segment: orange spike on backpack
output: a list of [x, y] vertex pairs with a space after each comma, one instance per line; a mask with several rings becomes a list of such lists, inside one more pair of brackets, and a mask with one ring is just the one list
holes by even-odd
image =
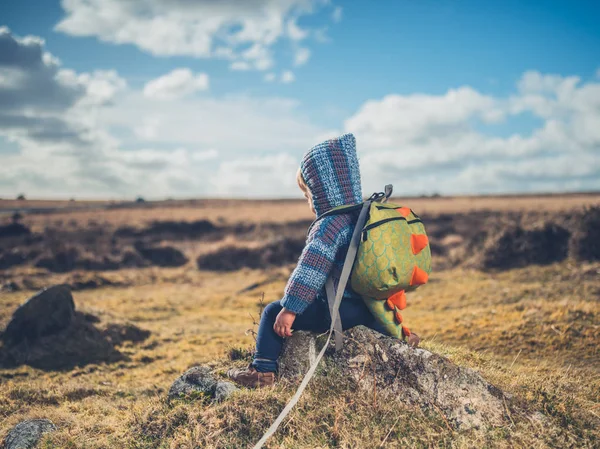
[[401, 324], [403, 320], [403, 318], [399, 311], [396, 309], [394, 313], [395, 318], [399, 325], [400, 324]]
[[388, 308], [393, 309], [395, 305], [398, 309], [403, 310], [405, 309], [407, 304], [405, 291], [401, 290], [388, 298], [387, 300]]
[[412, 251], [415, 256], [417, 254], [421, 251], [428, 245], [428, 237], [424, 234], [412, 234], [411, 237], [411, 243]]
[[421, 285], [425, 284], [428, 280], [428, 274], [423, 270], [416, 266], [415, 266], [413, 271], [412, 276], [410, 283], [411, 286]]
[[407, 327], [403, 326], [402, 327], [402, 332], [404, 337], [410, 337], [411, 333], [411, 332]]
[[402, 216], [406, 218], [411, 212], [411, 209], [406, 207], [401, 207], [396, 209]]

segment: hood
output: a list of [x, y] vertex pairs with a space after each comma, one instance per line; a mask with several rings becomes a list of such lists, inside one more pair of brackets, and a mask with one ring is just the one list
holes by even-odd
[[337, 138], [326, 141], [311, 148], [304, 156], [300, 166], [301, 173], [312, 195], [313, 202], [317, 217], [335, 207], [348, 204], [357, 204], [363, 201], [358, 157], [356, 151], [356, 140], [352, 134], [346, 134]]

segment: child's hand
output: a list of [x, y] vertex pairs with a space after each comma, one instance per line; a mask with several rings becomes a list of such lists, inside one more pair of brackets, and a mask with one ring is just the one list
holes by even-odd
[[276, 334], [283, 338], [292, 336], [291, 328], [296, 316], [296, 314], [284, 308], [279, 313], [276, 318], [273, 328]]

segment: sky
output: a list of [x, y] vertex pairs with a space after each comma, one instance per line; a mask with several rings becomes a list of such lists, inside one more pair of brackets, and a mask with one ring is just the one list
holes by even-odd
[[600, 185], [600, 1], [579, 1], [355, 0], [5, 0], [0, 3], [0, 197], [104, 199], [228, 197], [245, 198], [302, 197], [294, 176], [304, 153], [319, 142], [347, 133], [356, 137], [365, 197], [393, 183], [397, 195], [452, 195], [597, 191]]

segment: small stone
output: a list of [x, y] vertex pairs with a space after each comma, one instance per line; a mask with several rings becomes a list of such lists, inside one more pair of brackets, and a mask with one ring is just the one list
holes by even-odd
[[209, 367], [205, 366], [197, 366], [190, 369], [174, 381], [168, 393], [168, 399], [170, 400], [196, 392], [205, 394], [210, 397], [214, 397], [217, 381], [213, 376]]
[[239, 390], [235, 385], [230, 382], [221, 381], [216, 384], [214, 398], [216, 402], [221, 402], [228, 398], [232, 393]]
[[27, 420], [18, 424], [10, 430], [5, 439], [2, 446], [3, 449], [31, 449], [35, 447], [45, 432], [52, 432], [57, 430], [56, 426], [50, 421], [46, 419], [35, 419], [33, 420]]

